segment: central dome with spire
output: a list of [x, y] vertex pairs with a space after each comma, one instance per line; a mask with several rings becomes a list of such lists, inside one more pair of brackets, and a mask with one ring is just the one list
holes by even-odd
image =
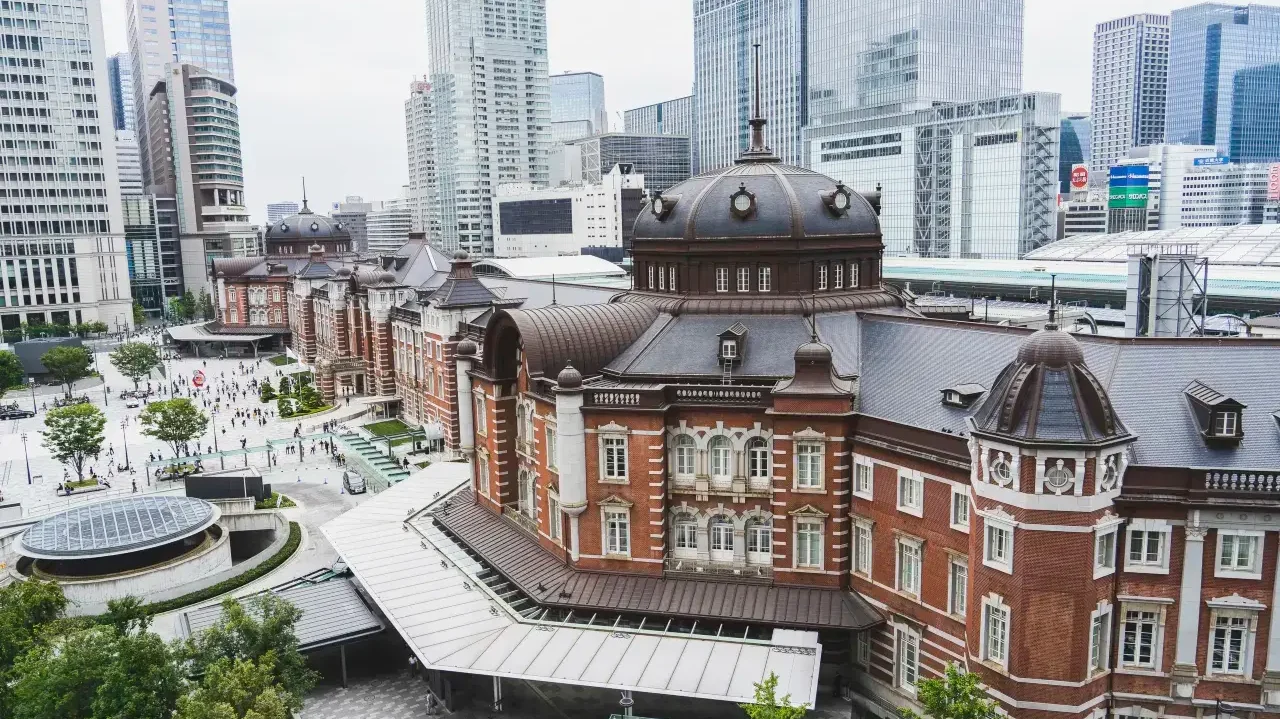
[[265, 227], [264, 239], [266, 254], [270, 256], [307, 255], [312, 244], [321, 246], [325, 252], [338, 253], [352, 251], [352, 238], [346, 225], [327, 216], [318, 214], [309, 208], [304, 181], [303, 190], [303, 205], [299, 212]]

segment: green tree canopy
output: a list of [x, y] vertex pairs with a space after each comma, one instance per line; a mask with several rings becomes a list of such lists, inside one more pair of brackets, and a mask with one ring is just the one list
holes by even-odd
[[[948, 664], [944, 677], [934, 679], [923, 679], [917, 685], [917, 700], [925, 711], [925, 715], [934, 719], [997, 719], [1000, 715], [995, 702], [989, 699], [981, 688], [979, 675], [961, 670], [957, 664]], [[904, 719], [920, 719], [919, 715], [905, 708], [898, 711]]]
[[0, 588], [0, 717], [14, 717], [14, 702], [12, 686], [15, 679], [14, 662], [34, 646], [40, 628], [62, 617], [68, 603], [60, 587], [54, 583], [30, 579], [25, 581], [14, 582]]
[[17, 355], [10, 351], [0, 351], [0, 398], [9, 390], [23, 386], [25, 382], [25, 372]]
[[146, 320], [146, 317], [144, 309], [140, 302], [134, 300], [132, 308], [133, 321], [135, 326], [140, 326], [144, 324]]
[[750, 704], [743, 704], [739, 705], [750, 719], [802, 719], [807, 712], [807, 703], [797, 706], [791, 705], [789, 693], [780, 698], [776, 696], [778, 677], [772, 671], [767, 679], [754, 685], [755, 689], [755, 701]]
[[89, 369], [93, 361], [90, 351], [86, 347], [65, 345], [52, 348], [41, 356], [41, 362], [51, 375], [61, 383], [64, 387], [66, 397], [70, 398], [73, 383], [89, 375]]
[[201, 318], [207, 320], [213, 318], [214, 313], [211, 298], [207, 290], [202, 289], [198, 297], [196, 310]]
[[120, 345], [116, 350], [110, 354], [110, 361], [118, 370], [132, 381], [137, 389], [140, 380], [149, 376], [151, 371], [161, 363], [158, 354], [152, 345], [141, 342], [129, 342]]
[[186, 309], [181, 297], [173, 297], [169, 299], [168, 306], [169, 315], [172, 321], [181, 322], [190, 319], [186, 314]]
[[266, 657], [271, 656], [269, 680], [282, 686], [286, 706], [294, 712], [301, 708], [303, 695], [315, 685], [317, 675], [307, 667], [304, 657], [299, 653], [295, 627], [302, 611], [271, 593], [248, 598], [242, 603], [230, 598], [223, 600], [221, 617], [218, 622], [188, 644], [188, 655], [196, 672], [208, 671], [221, 660], [263, 662]]
[[46, 430], [41, 431], [44, 446], [49, 449], [53, 458], [64, 464], [70, 464], [75, 470], [78, 479], [82, 479], [85, 465], [89, 458], [99, 455], [104, 440], [103, 431], [106, 419], [102, 412], [93, 404], [83, 403], [50, 410], [45, 417]]
[[150, 436], [165, 442], [173, 449], [175, 456], [179, 455], [186, 444], [204, 434], [208, 427], [209, 419], [207, 415], [195, 406], [189, 398], [176, 398], [171, 400], [151, 402], [145, 406], [139, 418], [143, 427], [143, 434]]
[[181, 298], [181, 302], [183, 313], [183, 317], [188, 320], [194, 319], [198, 308], [196, 296], [189, 288], [183, 294]]
[[179, 698], [175, 719], [289, 719], [288, 701], [282, 689], [270, 681], [276, 670], [274, 652], [268, 651], [259, 661], [222, 658], [207, 667], [199, 685], [189, 694]]

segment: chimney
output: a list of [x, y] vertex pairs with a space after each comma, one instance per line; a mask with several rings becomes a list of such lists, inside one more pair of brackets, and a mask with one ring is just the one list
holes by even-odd
[[309, 246], [308, 250], [311, 262], [323, 262], [325, 254], [322, 246], [318, 244], [313, 244]]

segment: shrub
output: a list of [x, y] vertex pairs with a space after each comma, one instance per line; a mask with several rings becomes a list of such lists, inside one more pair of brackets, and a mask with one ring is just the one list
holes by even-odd
[[277, 396], [275, 390], [269, 382], [265, 382], [261, 385], [260, 396], [260, 401], [266, 403], [275, 400]]

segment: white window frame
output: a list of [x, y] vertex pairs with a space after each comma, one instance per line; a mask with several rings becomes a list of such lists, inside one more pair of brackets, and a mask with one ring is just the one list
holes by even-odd
[[[1009, 574], [1013, 573], [1014, 531], [1014, 524], [987, 516], [984, 520], [983, 539], [983, 565]], [[1000, 533], [1004, 533], [1005, 539], [1003, 543], [993, 540]], [[992, 550], [1003, 547], [1003, 557]]]
[[1111, 575], [1116, 571], [1119, 534], [1120, 524], [1114, 523], [1106, 526], [1095, 528], [1094, 533], [1094, 568], [1093, 575], [1095, 579]]
[[[744, 548], [747, 564], [764, 565], [772, 565], [773, 555], [772, 523], [756, 519], [747, 522], [744, 531]], [[752, 551], [753, 543], [759, 544], [763, 542], [763, 550]]]
[[[697, 443], [695, 439], [690, 435], [680, 434], [673, 439], [672, 446], [672, 468], [673, 476], [681, 478], [694, 478], [696, 471]], [[683, 466], [682, 457], [682, 449], [686, 452], [684, 456], [687, 461], [687, 469]]]
[[736, 272], [737, 280], [736, 286], [737, 288], [737, 292], [743, 293], [750, 292], [750, 267], [739, 267]]
[[1011, 626], [1011, 609], [998, 595], [992, 594], [982, 598], [980, 655], [983, 662], [1007, 670], [1009, 658]]
[[843, 288], [844, 267], [843, 263], [836, 263], [833, 267], [833, 289], [838, 290]]
[[[1217, 529], [1217, 546], [1214, 554], [1215, 578], [1228, 578], [1258, 580], [1262, 579], [1263, 558], [1265, 542], [1265, 535], [1263, 531], [1236, 529]], [[1229, 565], [1223, 564], [1223, 554], [1228, 544], [1232, 545], [1233, 559], [1239, 556], [1237, 550], [1242, 541], [1251, 546], [1251, 558], [1247, 565], [1238, 565], [1234, 563]]]
[[480, 435], [487, 435], [487, 404], [484, 396], [482, 392], [478, 392], [474, 394], [474, 424], [476, 433]]
[[[607, 557], [631, 557], [629, 508], [625, 507], [605, 505], [602, 509], [602, 552]], [[620, 521], [625, 531], [614, 532], [614, 528]]]
[[1240, 413], [1234, 410], [1221, 410], [1213, 413], [1213, 436], [1220, 437], [1234, 437], [1238, 433]]
[[1113, 613], [1111, 604], [1103, 600], [1091, 614], [1089, 635], [1090, 639], [1089, 651], [1086, 657], [1087, 666], [1086, 677], [1110, 670], [1110, 647], [1112, 632]]
[[767, 266], [759, 267], [758, 278], [758, 292], [767, 292], [771, 291], [771, 267]]
[[546, 465], [547, 469], [553, 472], [557, 472], [558, 467], [557, 463], [558, 451], [558, 437], [556, 425], [546, 421], [544, 424], [544, 441], [546, 448]]
[[[971, 503], [967, 485], [951, 485], [950, 524], [951, 529], [965, 533], [969, 533], [972, 513]], [[963, 510], [962, 517], [959, 510]]]
[[[923, 540], [902, 535], [898, 535], [895, 539], [895, 589], [899, 592], [919, 599], [921, 591], [923, 566]], [[914, 560], [914, 567], [910, 566]]]
[[[794, 453], [794, 489], [798, 491], [815, 492], [824, 491], [825, 485], [824, 469], [825, 461], [825, 442], [821, 440], [800, 440], [795, 442]], [[817, 467], [813, 468], [811, 460], [816, 458]]]
[[862, 518], [855, 518], [853, 524], [854, 530], [853, 545], [852, 570], [854, 574], [871, 579], [874, 563], [874, 521]]
[[726, 338], [721, 340], [721, 355], [722, 359], [735, 359], [738, 357], [737, 346], [737, 340]]
[[476, 471], [477, 475], [476, 479], [481, 495], [486, 497], [490, 496], [490, 485], [489, 464], [487, 456], [482, 454], [477, 454], [476, 467]]
[[[627, 434], [619, 432], [602, 433], [599, 436], [599, 478], [601, 482], [612, 483], [626, 483], [628, 470], [628, 455], [629, 443]], [[617, 460], [616, 455], [613, 463], [614, 469], [610, 471], [610, 450], [618, 450], [617, 442], [621, 442], [621, 473], [617, 472]]]
[[769, 441], [762, 437], [749, 438], [745, 447], [746, 451], [747, 477], [748, 483], [758, 489], [761, 485], [771, 486], [772, 478], [772, 451]]
[[[1127, 602], [1122, 605], [1120, 615], [1119, 650], [1117, 655], [1118, 667], [1122, 669], [1131, 669], [1141, 671], [1160, 671], [1163, 648], [1163, 638], [1165, 618], [1165, 611], [1163, 605], [1137, 602]], [[1127, 640], [1129, 635], [1130, 613], [1153, 615], [1148, 620], [1139, 616], [1134, 620], [1139, 628], [1150, 621], [1151, 629], [1150, 660], [1146, 662], [1139, 661], [1141, 643], [1134, 643], [1134, 659], [1130, 661], [1125, 660]], [[1134, 637], [1141, 637], [1140, 632], [1136, 632]]]
[[[696, 517], [683, 511], [673, 516], [672, 525], [672, 552], [677, 558], [696, 559], [698, 554], [698, 526]], [[688, 544], [688, 546], [681, 546], [682, 543]], [[681, 542], [686, 539], [691, 542]]]
[[[948, 613], [959, 618], [963, 621], [967, 611], [967, 592], [969, 584], [968, 567], [968, 561], [959, 557], [952, 556], [949, 562], [947, 592], [947, 607]], [[957, 594], [957, 581], [964, 583]]]
[[920, 678], [920, 636], [918, 632], [906, 625], [896, 625], [894, 629], [894, 666], [893, 683], [896, 688], [912, 696], [916, 696], [917, 684]]
[[714, 435], [707, 440], [707, 473], [712, 481], [721, 484], [731, 482], [734, 474], [734, 450], [732, 440], [726, 435]]
[[[1131, 521], [1126, 529], [1125, 541], [1122, 550], [1124, 558], [1124, 571], [1129, 573], [1168, 574], [1172, 526], [1167, 521], [1139, 518]], [[1147, 533], [1153, 533], [1159, 536], [1159, 553], [1158, 561], [1151, 561], [1144, 559], [1134, 561], [1131, 550], [1137, 532], [1144, 532], [1141, 540], [1144, 544], [1143, 555], [1147, 554], [1151, 537]]]
[[664, 271], [662, 267], [658, 267], [656, 274], [659, 291], [666, 291], [666, 276]]
[[729, 290], [729, 271], [727, 266], [717, 266], [715, 269], [715, 291], [718, 293], [727, 293]]
[[900, 469], [898, 473], [897, 492], [897, 510], [918, 517], [923, 517], [923, 513], [925, 481], [922, 475], [912, 470]]
[[871, 501], [874, 497], [874, 463], [858, 458], [855, 462], [853, 487], [852, 492], [854, 496]]
[[818, 266], [817, 287], [818, 290], [828, 290], [828, 268], [826, 264], [822, 264]]
[[655, 265], [649, 264], [647, 273], [648, 285], [646, 289], [652, 290], [655, 286]]
[[668, 267], [668, 285], [671, 292], [677, 292], [677, 274], [675, 264]]
[[548, 491], [547, 496], [548, 524], [548, 535], [553, 541], [560, 542], [562, 538], [562, 528], [563, 520], [561, 516], [559, 498], [555, 492]]
[[859, 267], [857, 263], [850, 263], [849, 268], [849, 282], [848, 286], [850, 289], [859, 287]]
[[[1208, 624], [1208, 643], [1206, 657], [1206, 676], [1233, 676], [1251, 680], [1253, 666], [1255, 659], [1258, 610], [1238, 609], [1212, 608]], [[1220, 639], [1229, 639], [1229, 634], [1220, 633], [1219, 624], [1224, 621], [1229, 623], [1242, 622], [1236, 628], [1242, 631], [1239, 668], [1233, 669], [1225, 663], [1226, 655], [1220, 663], [1215, 657]]]
[[[793, 567], [801, 569], [820, 570], [824, 567], [825, 553], [825, 538], [824, 523], [821, 518], [809, 516], [799, 516], [794, 519], [795, 530], [794, 545], [796, 549], [793, 555]], [[811, 536], [816, 533], [817, 537], [817, 553], [816, 562], [812, 561], [813, 556], [805, 556], [806, 561], [801, 562], [801, 536], [809, 537], [806, 541], [812, 541]]]
[[733, 522], [729, 517], [722, 515], [715, 515], [708, 520], [708, 555], [712, 562], [730, 563], [735, 560], [735, 528]]
[[856, 642], [856, 659], [859, 665], [865, 668], [870, 667], [871, 651], [871, 642], [867, 630], [858, 632]]

